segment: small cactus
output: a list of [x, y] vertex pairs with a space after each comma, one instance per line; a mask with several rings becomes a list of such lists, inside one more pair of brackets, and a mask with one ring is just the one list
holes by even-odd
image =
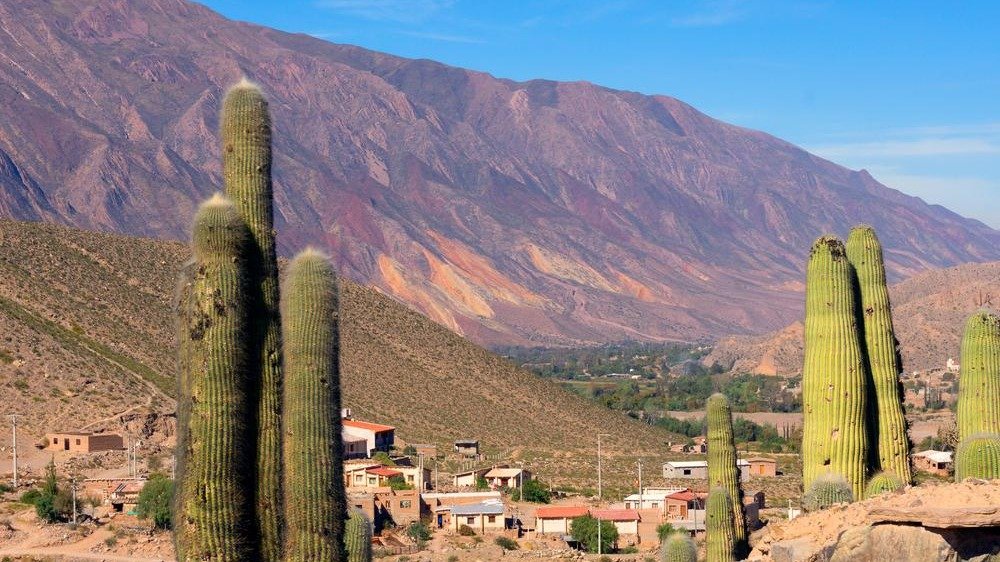
[[839, 503], [852, 503], [854, 499], [851, 485], [842, 476], [832, 473], [828, 473], [816, 478], [809, 487], [803, 497], [803, 508], [808, 512], [818, 511]]
[[370, 562], [372, 558], [371, 538], [372, 534], [371, 524], [368, 518], [361, 510], [353, 509], [346, 524], [344, 540], [346, 549], [347, 558], [347, 562]]
[[661, 554], [660, 558], [661, 562], [697, 562], [697, 547], [687, 532], [678, 531], [670, 534], [664, 541], [661, 547]]
[[900, 489], [904, 486], [903, 482], [894, 472], [884, 471], [873, 475], [869, 480], [866, 489], [866, 498], [871, 498], [887, 492], [893, 492]]
[[1000, 317], [988, 311], [981, 311], [971, 315], [966, 324], [961, 345], [959, 388], [957, 407], [958, 438], [960, 442], [973, 435], [982, 434], [1000, 434]]
[[975, 478], [987, 480], [1000, 479], [1000, 435], [994, 434], [979, 434], [968, 437], [960, 443], [955, 454], [955, 481], [960, 482], [967, 478]]
[[732, 425], [732, 415], [728, 399], [720, 392], [709, 397], [706, 404], [707, 418], [707, 439], [708, 447], [707, 456], [709, 487], [725, 487], [733, 506], [735, 539], [736, 543], [736, 557], [742, 557], [748, 553], [747, 534], [742, 500], [743, 492], [741, 485]]
[[706, 508], [706, 542], [707, 562], [734, 562], [736, 558], [735, 551], [736, 545], [735, 523], [732, 503], [726, 488], [716, 487], [709, 492]]

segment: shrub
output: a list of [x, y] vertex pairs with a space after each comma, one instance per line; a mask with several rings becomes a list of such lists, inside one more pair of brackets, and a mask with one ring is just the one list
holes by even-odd
[[458, 528], [459, 535], [464, 536], [474, 536], [476, 533], [472, 528], [467, 525], [463, 524]]
[[[538, 480], [529, 480], [523, 483], [523, 489], [524, 501], [535, 503], [541, 503], [546, 504], [550, 502], [551, 494], [549, 490]], [[517, 492], [517, 499], [520, 500], [520, 489]]]
[[[598, 552], [598, 520], [590, 515], [585, 515], [573, 519], [571, 525], [570, 533], [581, 545], [588, 552]], [[602, 552], [611, 550], [618, 538], [618, 533], [617, 529], [613, 523], [605, 520], [600, 520], [601, 550]]]
[[37, 501], [41, 496], [41, 491], [37, 489], [30, 489], [22, 494], [19, 501], [22, 503], [30, 505], [35, 505]]
[[407, 483], [404, 477], [400, 475], [394, 475], [388, 479], [387, 483], [390, 488], [394, 490], [406, 490], [413, 489], [411, 485]]
[[669, 535], [670, 536], [674, 531], [673, 526], [669, 523], [662, 523], [656, 528], [659, 541], [663, 543]]
[[505, 536], [497, 536], [494, 542], [504, 550], [510, 551], [511, 550], [517, 550], [519, 547], [518, 543], [514, 540]]
[[155, 527], [166, 530], [171, 528], [171, 509], [174, 487], [173, 481], [162, 475], [153, 474], [143, 487], [138, 497], [137, 512], [140, 519], [152, 518]]
[[113, 535], [107, 538], [106, 538], [104, 542], [107, 547], [110, 548], [114, 548], [117, 544], [117, 537]]
[[431, 538], [431, 530], [424, 522], [413, 522], [407, 529], [406, 534], [419, 544]]

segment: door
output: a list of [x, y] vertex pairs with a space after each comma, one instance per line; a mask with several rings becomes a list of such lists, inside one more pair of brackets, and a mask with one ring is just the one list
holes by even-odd
[[438, 529], [443, 528], [443, 514], [438, 513], [437, 518], [437, 525]]

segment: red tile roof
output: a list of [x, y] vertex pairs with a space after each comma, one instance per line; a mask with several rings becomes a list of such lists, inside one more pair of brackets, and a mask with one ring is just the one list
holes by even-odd
[[376, 433], [395, 430], [396, 429], [392, 426], [350, 419], [343, 419], [341, 423], [345, 426], [374, 431]]
[[382, 466], [378, 467], [365, 469], [367, 473], [379, 476], [388, 477], [402, 475], [403, 473], [397, 470], [394, 470], [387, 467]]
[[682, 501], [689, 501], [693, 500], [697, 498], [696, 494], [695, 494], [689, 490], [678, 492], [666, 497]]
[[593, 510], [591, 513], [593, 517], [603, 520], [614, 521], [637, 521], [641, 518], [637, 510], [618, 509], [600, 509], [598, 510]]
[[587, 514], [589, 510], [587, 506], [553, 506], [549, 507], [539, 507], [536, 511], [536, 517], [541, 518], [573, 518], [583, 516]]

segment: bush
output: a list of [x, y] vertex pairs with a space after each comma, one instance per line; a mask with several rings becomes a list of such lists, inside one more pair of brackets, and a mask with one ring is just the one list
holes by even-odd
[[30, 505], [35, 505], [37, 501], [41, 496], [41, 491], [37, 489], [30, 489], [22, 494], [19, 501], [22, 503]]
[[[598, 520], [590, 515], [585, 515], [573, 519], [571, 525], [570, 533], [584, 548], [587, 552], [598, 552]], [[612, 549], [618, 538], [618, 532], [616, 526], [610, 521], [600, 520], [601, 552], [606, 552]]]
[[406, 534], [412, 539], [419, 543], [418, 544], [431, 538], [431, 531], [429, 527], [422, 522], [413, 522], [407, 529]]
[[472, 528], [467, 525], [463, 524], [458, 528], [459, 535], [464, 536], [474, 536], [476, 533]]
[[394, 475], [388, 479], [387, 483], [390, 488], [394, 490], [409, 490], [413, 488], [411, 485], [406, 482], [405, 478], [401, 475]]
[[174, 488], [174, 482], [163, 475], [153, 474], [143, 487], [138, 497], [137, 512], [140, 519], [152, 518], [155, 528], [167, 530], [172, 527], [171, 514], [171, 506]]
[[[541, 503], [546, 504], [550, 502], [551, 494], [549, 490], [538, 480], [527, 480], [523, 485], [524, 501], [535, 503]], [[520, 501], [520, 490], [518, 490], [516, 499]]]
[[510, 551], [513, 550], [517, 550], [519, 547], [518, 543], [514, 540], [505, 536], [497, 536], [494, 542], [504, 550]]
[[671, 535], [674, 531], [674, 529], [670, 523], [662, 523], [657, 528], [657, 533], [660, 543], [663, 543], [667, 537]]
[[452, 555], [447, 558], [447, 562], [459, 562], [459, 557], [456, 555]]

